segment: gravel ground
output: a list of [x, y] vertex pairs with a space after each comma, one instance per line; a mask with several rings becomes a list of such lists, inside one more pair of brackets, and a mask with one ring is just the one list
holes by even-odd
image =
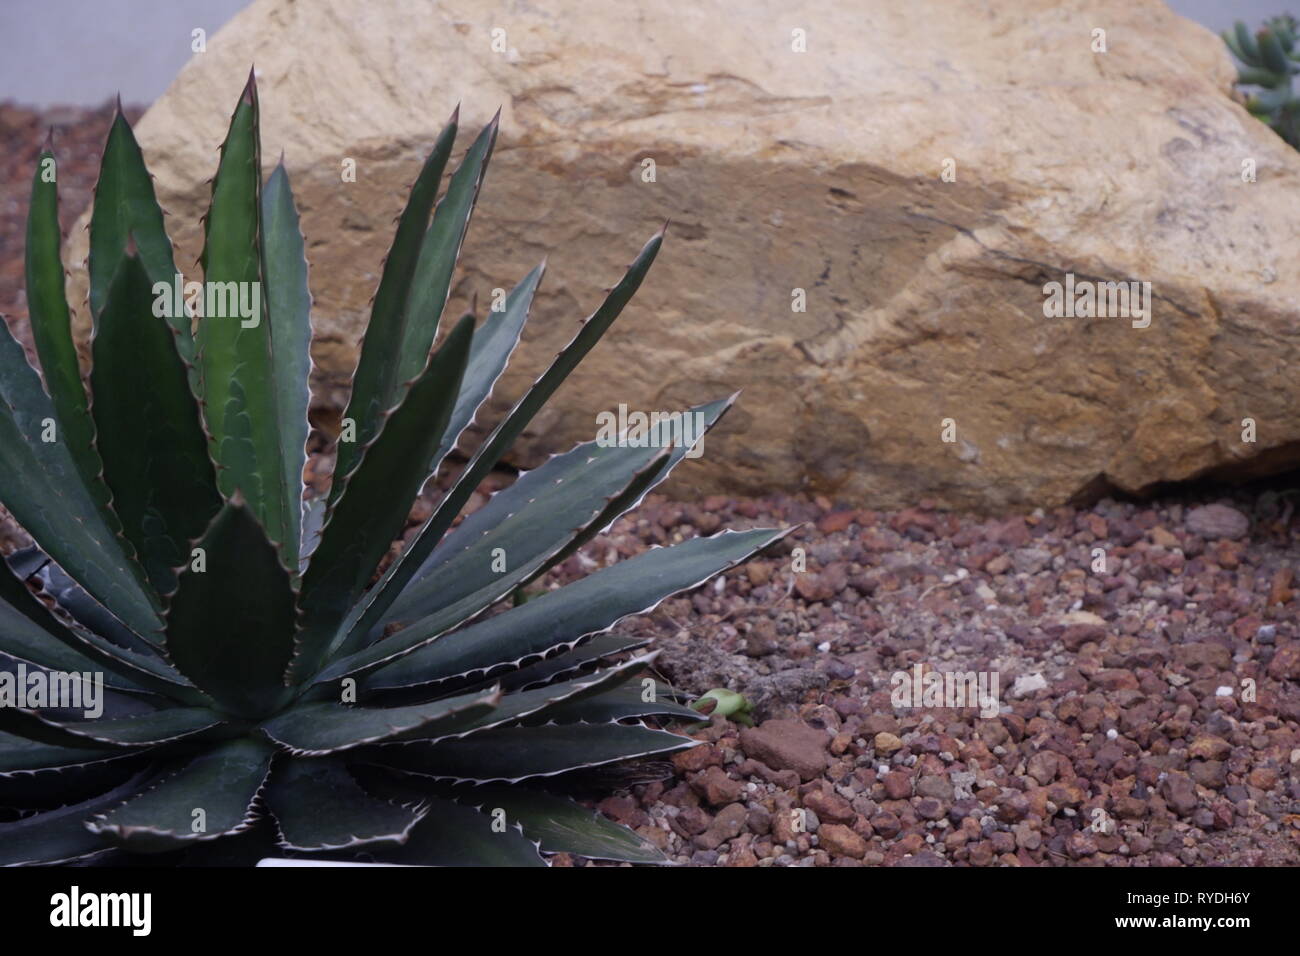
[[[1099, 502], [1093, 507], [984, 520], [916, 508], [892, 513], [837, 510], [828, 501], [709, 499], [697, 505], [653, 499], [559, 573], [572, 576], [584, 560], [604, 561], [716, 528], [804, 523], [775, 553], [626, 626], [662, 647], [661, 670], [678, 688], [697, 694], [719, 685], [748, 695], [760, 722], [751, 730], [718, 718], [696, 736], [709, 743], [676, 756], [674, 776], [603, 800], [601, 811], [635, 827], [680, 862], [701, 865], [1292, 865], [1300, 862], [1300, 642], [1293, 574], [1300, 530], [1273, 492], [1142, 503]], [[892, 706], [893, 676], [919, 667], [926, 670], [997, 674], [998, 709]], [[806, 553], [807, 571], [790, 570], [796, 548]], [[1097, 547], [1105, 553], [1106, 569], [1093, 572]]]
[[[825, 500], [712, 498], [689, 504], [654, 496], [542, 582], [552, 586], [649, 547], [728, 528], [801, 525], [771, 553], [622, 627], [654, 641], [663, 678], [690, 695], [721, 686], [745, 694], [753, 706], [754, 728], [717, 718], [693, 734], [708, 743], [676, 756], [664, 778], [619, 791], [596, 804], [604, 814], [634, 827], [679, 863], [698, 865], [1106, 866], [1289, 865], [1300, 863], [1300, 589], [1293, 576], [1300, 540], [1289, 497], [1272, 488], [1194, 489], [1154, 502], [1116, 502], [985, 519], [942, 513], [925, 504], [899, 512], [850, 511]], [[28, 179], [46, 126], [56, 125], [65, 227], [88, 200], [111, 109], [37, 113], [0, 103], [0, 144], [14, 160], [0, 171], [0, 311], [23, 318], [21, 249]], [[997, 679], [996, 700], [988, 707], [896, 707], [890, 695], [897, 675], [965, 671]], [[322, 488], [329, 463], [320, 458], [308, 470], [311, 484]], [[426, 497], [412, 519], [428, 513]]]

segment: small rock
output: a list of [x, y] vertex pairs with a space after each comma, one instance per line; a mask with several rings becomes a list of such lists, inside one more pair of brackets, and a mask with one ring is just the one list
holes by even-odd
[[868, 844], [862, 836], [849, 827], [842, 824], [827, 823], [820, 828], [818, 835], [821, 846], [833, 855], [860, 859], [865, 856]]
[[1222, 539], [1236, 540], [1246, 536], [1250, 528], [1249, 518], [1241, 512], [1229, 506], [1220, 504], [1213, 504], [1193, 509], [1186, 514], [1186, 528], [1192, 533], [1207, 540]]
[[816, 729], [799, 720], [775, 719], [766, 721], [758, 727], [743, 729], [740, 739], [741, 745], [747, 754], [776, 770], [793, 770], [804, 781], [813, 780], [821, 774], [829, 762], [828, 750], [831, 738], [825, 730]]

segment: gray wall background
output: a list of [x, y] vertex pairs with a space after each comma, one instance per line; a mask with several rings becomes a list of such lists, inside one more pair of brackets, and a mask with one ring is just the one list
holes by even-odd
[[[191, 30], [202, 27], [209, 37], [250, 0], [0, 0], [0, 98], [31, 105], [97, 105], [120, 91], [125, 103], [148, 104], [161, 94], [191, 54]], [[1300, 0], [1258, 0], [1166, 0], [1174, 10], [1218, 32], [1240, 18], [1253, 26], [1266, 17], [1289, 9], [1300, 13]], [[1013, 7], [1017, 0], [1000, 0]], [[384, 0], [356, 0], [373, 3]]]

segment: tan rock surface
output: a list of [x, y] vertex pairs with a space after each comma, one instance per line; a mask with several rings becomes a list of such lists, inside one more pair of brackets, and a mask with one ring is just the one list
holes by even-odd
[[[419, 161], [457, 100], [468, 132], [503, 107], [502, 134], [467, 245], [452, 307], [510, 285], [548, 253], [551, 262], [526, 340], [498, 394], [498, 407], [529, 383], [658, 224], [673, 221], [663, 253], [631, 309], [576, 374], [524, 443], [523, 457], [594, 435], [600, 409], [671, 409], [745, 388], [740, 404], [674, 486], [678, 492], [808, 490], [885, 507], [925, 498], [978, 509], [1047, 505], [1113, 485], [1132, 490], [1221, 468], [1277, 468], [1300, 459], [1300, 292], [1295, 259], [1300, 218], [1300, 158], [1229, 98], [1232, 69], [1218, 39], [1153, 0], [992, 4], [767, 1], [725, 3], [449, 0], [440, 3], [259, 0], [211, 39], [137, 128], [185, 265], [194, 260], [217, 147], [251, 61], [258, 67], [267, 163], [284, 148], [310, 242], [321, 400], [341, 407], [382, 257]], [[1125, 318], [1044, 318], [1044, 285], [1070, 272], [1091, 281], [1150, 280], [1155, 304], [1150, 327], [1138, 330]], [[1256, 420], [1258, 443], [1241, 442], [1243, 417]], [[356, 158], [357, 182], [341, 182], [341, 163]], [[1093, 29], [1105, 29], [1107, 53], [1093, 53]], [[795, 288], [806, 290], [807, 312], [791, 312]], [[807, 52], [792, 51], [792, 30], [806, 30]], [[656, 161], [656, 182], [641, 181], [645, 157]], [[1242, 182], [1244, 160], [1256, 162], [1258, 182]], [[956, 441], [942, 442], [943, 419], [954, 419]], [[955, 161], [956, 182], [941, 178], [946, 158]]]

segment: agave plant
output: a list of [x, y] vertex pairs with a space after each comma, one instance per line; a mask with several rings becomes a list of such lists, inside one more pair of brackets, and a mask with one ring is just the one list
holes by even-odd
[[1238, 84], [1261, 87], [1259, 92], [1248, 97], [1246, 105], [1250, 112], [1265, 122], [1294, 148], [1300, 149], [1300, 101], [1292, 87], [1292, 76], [1300, 70], [1300, 50], [1296, 49], [1298, 28], [1296, 20], [1290, 15], [1281, 15], [1267, 20], [1263, 29], [1253, 35], [1243, 22], [1236, 22], [1232, 31], [1223, 30], [1222, 39], [1239, 62]]
[[[141, 152], [120, 109], [107, 138], [90, 226], [91, 372], [82, 380], [61, 268], [54, 156], [47, 145], [34, 179], [25, 258], [31, 330], [42, 376], [0, 321], [0, 500], [38, 547], [0, 562], [0, 832], [0, 863], [54, 863], [132, 853], [208, 862], [267, 852], [428, 864], [541, 864], [551, 850], [632, 862], [662, 859], [631, 832], [591, 813], [563, 793], [575, 772], [690, 747], [694, 740], [642, 722], [700, 718], [641, 675], [652, 656], [613, 625], [734, 565], [782, 535], [771, 529], [729, 532], [643, 553], [520, 604], [507, 600], [636, 505], [690, 450], [584, 443], [525, 474], [457, 523], [473, 492], [636, 292], [663, 239], [655, 234], [576, 335], [471, 456], [396, 560], [379, 573], [418, 496], [472, 423], [515, 349], [544, 268], [536, 267], [480, 325], [469, 314], [437, 337], [460, 247], [497, 135], [496, 118], [473, 140], [435, 205], [458, 129], [454, 113], [419, 172], [387, 256], [355, 373], [329, 495], [305, 498], [311, 295], [298, 216], [283, 163], [262, 183], [256, 87], [250, 75], [223, 144], [204, 229], [202, 316], [177, 304], [174, 254]], [[99, 711], [75, 710], [70, 688], [91, 692], [103, 680]], [[693, 409], [710, 426], [730, 407], [728, 398]]]

